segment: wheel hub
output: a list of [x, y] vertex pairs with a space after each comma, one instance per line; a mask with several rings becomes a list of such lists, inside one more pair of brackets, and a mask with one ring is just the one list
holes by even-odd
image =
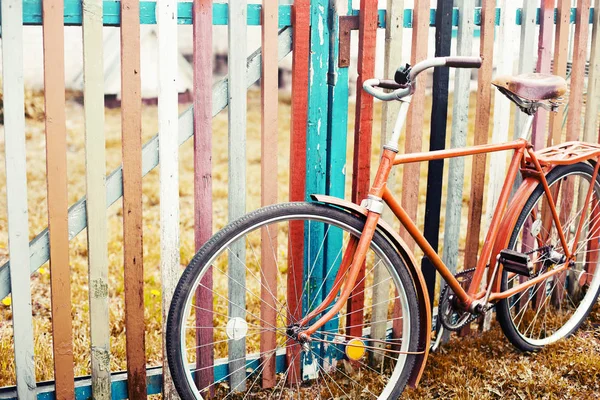
[[302, 327], [298, 324], [292, 324], [287, 327], [286, 332], [287, 336], [299, 343], [302, 344], [308, 342], [306, 335], [302, 335], [300, 334], [308, 329], [306, 327]]

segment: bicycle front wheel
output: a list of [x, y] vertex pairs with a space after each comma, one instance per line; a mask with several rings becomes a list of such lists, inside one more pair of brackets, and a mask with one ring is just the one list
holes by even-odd
[[[503, 272], [501, 283], [502, 292], [539, 275], [563, 266], [565, 262], [569, 263], [568, 268], [502, 301], [497, 304], [497, 318], [507, 338], [518, 348], [524, 351], [535, 351], [575, 332], [588, 315], [596, 301], [600, 287], [600, 273], [597, 267], [600, 254], [600, 179], [592, 182], [593, 168], [586, 162], [571, 165], [557, 166], [546, 177], [550, 187], [564, 236], [570, 250], [575, 248], [573, 262], [566, 261], [565, 253], [559, 237], [557, 226], [552, 217], [547, 196], [541, 184], [533, 191], [518, 219], [507, 248], [528, 254], [534, 262], [534, 274], [530, 277]], [[589, 186], [593, 185], [591, 196], [586, 203]], [[578, 226], [582, 227], [580, 237], [576, 238]]]
[[367, 254], [364, 271], [357, 280], [354, 294], [338, 315], [314, 334], [312, 343], [300, 343], [297, 339], [297, 321], [315, 308], [332, 289], [332, 285], [347, 245], [360, 236], [365, 219], [329, 206], [310, 203], [289, 203], [264, 208], [247, 215], [224, 228], [206, 243], [187, 267], [176, 289], [168, 318], [167, 345], [169, 366], [179, 394], [184, 399], [230, 398], [325, 399], [397, 399], [404, 388], [414, 365], [416, 355], [419, 336], [419, 310], [414, 284], [399, 254], [381, 234], [376, 233]]

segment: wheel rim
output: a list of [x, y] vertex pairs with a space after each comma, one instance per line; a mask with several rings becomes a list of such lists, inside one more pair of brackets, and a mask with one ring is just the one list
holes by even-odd
[[[399, 327], [402, 339], [394, 342], [390, 339], [383, 338], [385, 343], [364, 343], [368, 357], [351, 363], [335, 360], [341, 358], [343, 346], [334, 344], [331, 342], [346, 342], [350, 339], [339, 335], [350, 333], [344, 327], [346, 320], [350, 318], [345, 305], [338, 318], [339, 328], [332, 331], [319, 330], [315, 335], [315, 341], [321, 340], [320, 344], [314, 345], [302, 352], [303, 365], [311, 357], [316, 368], [316, 378], [312, 376], [295, 385], [284, 384], [288, 379], [291, 365], [276, 377], [276, 386], [266, 398], [315, 398], [315, 389], [325, 398], [336, 397], [339, 393], [349, 395], [351, 390], [354, 394], [359, 389], [366, 398], [386, 399], [390, 397], [406, 363], [407, 355], [369, 349], [369, 346], [383, 346], [391, 349], [390, 343], [401, 344], [393, 348], [402, 352], [408, 351], [411, 342], [410, 311], [405, 290], [397, 273], [391, 265], [391, 261], [376, 244], [372, 243], [366, 264], [363, 293], [367, 299], [363, 308], [350, 313], [364, 313], [366, 322], [378, 322], [379, 329], [383, 323], [388, 327], [396, 322]], [[345, 245], [350, 235], [354, 236], [360, 233], [354, 228], [328, 217], [310, 214], [298, 214], [276, 217], [252, 226], [239, 233], [221, 246], [205, 265], [212, 265], [214, 283], [212, 293], [220, 301], [229, 294], [227, 289], [222, 293], [217, 293], [220, 280], [214, 274], [222, 275], [229, 280], [229, 266], [223, 267], [219, 262], [225, 253], [231, 253], [231, 248], [244, 239], [247, 259], [255, 258], [258, 265], [262, 265], [256, 257], [260, 245], [248, 237], [259, 235], [260, 230], [269, 232], [269, 227], [277, 226], [278, 238], [287, 237], [285, 224], [289, 230], [289, 221], [311, 219], [304, 223], [305, 229], [312, 233], [317, 223], [326, 227], [322, 232], [324, 239], [319, 246], [315, 257], [314, 251], [311, 259], [310, 250], [304, 254], [304, 268], [310, 272], [314, 270], [327, 238], [331, 239], [336, 228], [343, 228], [346, 232], [340, 238]], [[235, 394], [230, 391], [223, 395], [221, 383], [211, 385], [213, 390], [221, 390], [220, 395], [226, 398], [259, 398], [256, 390], [261, 384], [260, 374], [273, 356], [278, 360], [286, 348], [285, 343], [290, 339], [284, 332], [288, 324], [285, 317], [288, 313], [285, 297], [281, 296], [286, 279], [285, 274], [279, 273], [277, 280], [277, 293], [270, 293], [276, 300], [278, 310], [276, 324], [274, 328], [277, 344], [276, 352], [270, 352], [268, 357], [264, 357], [266, 353], [261, 353], [260, 362], [253, 364], [255, 373], [246, 374], [246, 381], [242, 385], [246, 390]], [[260, 282], [260, 269], [248, 261], [245, 266], [246, 284], [255, 281], [246, 287], [246, 291], [254, 293], [245, 297], [247, 309], [252, 308], [241, 320], [236, 320], [239, 330], [247, 329], [245, 348], [248, 359], [256, 355], [256, 344], [252, 335], [262, 335], [267, 331], [262, 326], [258, 307], [250, 305], [261, 296], [255, 288], [266, 288]], [[190, 290], [186, 300], [180, 339], [183, 365], [195, 364], [190, 345], [190, 331], [197, 332], [197, 326], [188, 327], [187, 321], [195, 310], [195, 290]], [[217, 305], [215, 315], [228, 321], [227, 325], [219, 322], [217, 317], [215, 329], [229, 331], [228, 336], [214, 335], [215, 360], [226, 353], [223, 349], [230, 343], [232, 333], [236, 328], [232, 324], [234, 318]], [[369, 320], [372, 315], [372, 307], [377, 306], [381, 313], [382, 302], [374, 303], [371, 297], [377, 286], [379, 290], [387, 285], [387, 291], [393, 290], [396, 295], [390, 296], [385, 301], [387, 319]], [[378, 375], [379, 380], [383, 374], [387, 380], [384, 384], [374, 387], [360, 387], [361, 382], [353, 375], [353, 371], [365, 374]], [[206, 387], [197, 387], [191, 372], [196, 372], [194, 366], [186, 376], [186, 380], [196, 398], [202, 398], [201, 393], [206, 393]], [[274, 252], [278, 260], [278, 269], [280, 273], [284, 264], [288, 265], [284, 254], [282, 261], [282, 246], [278, 246], [278, 250]], [[387, 272], [387, 278], [377, 284], [373, 284], [373, 274], [377, 271], [381, 272], [383, 266]], [[326, 282], [335, 278], [335, 273], [329, 273], [313, 293], [322, 293]], [[378, 371], [371, 362], [375, 352], [385, 362], [376, 364], [382, 368]], [[370, 330], [375, 324], [365, 324], [365, 327], [359, 327], [364, 337], [368, 337]], [[393, 304], [396, 300], [400, 303], [401, 317], [394, 317]], [[315, 307], [319, 302], [316, 297], [305, 301], [304, 308], [308, 305]], [[205, 268], [195, 280], [193, 287], [197, 288], [207, 269]], [[340, 248], [333, 257], [333, 263], [339, 262], [343, 254]], [[335, 368], [325, 359], [328, 354], [333, 361]], [[303, 284], [302, 298], [308, 286]], [[226, 381], [232, 378], [229, 370]], [[339, 382], [346, 381], [346, 387]], [[323, 348], [330, 348], [326, 353]], [[248, 364], [243, 362], [242, 367]], [[303, 370], [310, 369], [305, 366]], [[351, 324], [348, 328], [353, 328]]]
[[[545, 280], [538, 284], [507, 299], [511, 321], [515, 330], [524, 341], [534, 346], [543, 346], [569, 335], [581, 322], [595, 300], [600, 284], [600, 279], [597, 267], [600, 253], [598, 243], [600, 232], [600, 204], [599, 199], [600, 187], [596, 181], [589, 203], [584, 202], [591, 179], [591, 174], [581, 171], [575, 171], [564, 175], [551, 184], [550, 188], [558, 193], [556, 199], [556, 207], [566, 240], [571, 250], [575, 239], [575, 231], [583, 215], [583, 226], [576, 250], [574, 266]], [[544, 222], [551, 219], [546, 196], [543, 192], [516, 230], [511, 240], [511, 248], [523, 252], [531, 252], [530, 258], [539, 261], [534, 263], [536, 273], [548, 271], [561, 265], [558, 255], [564, 253], [555, 224]], [[507, 278], [508, 289], [528, 279], [517, 275]], [[538, 237], [548, 237], [541, 243], [532, 235], [539, 231]], [[588, 272], [590, 266], [596, 267], [594, 273]], [[543, 247], [550, 246], [552, 250]], [[581, 280], [584, 284], [578, 285]]]

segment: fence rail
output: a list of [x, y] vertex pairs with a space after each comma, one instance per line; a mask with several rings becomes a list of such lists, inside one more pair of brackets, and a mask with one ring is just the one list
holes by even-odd
[[[340, 67], [340, 17], [359, 16], [358, 84], [374, 74], [377, 28], [386, 28], [385, 71], [389, 76], [400, 62], [403, 28], [411, 28], [413, 63], [426, 58], [430, 27], [435, 27], [435, 55], [449, 55], [452, 35], [456, 26], [457, 54], [470, 56], [474, 30], [480, 29], [480, 51], [485, 61], [478, 75], [475, 143], [487, 143], [491, 116], [491, 79], [494, 66], [499, 74], [513, 72], [512, 47], [506, 50], [506, 43], [515, 43], [514, 25], [520, 26], [519, 74], [534, 69], [571, 77], [571, 93], [567, 115], [567, 139], [598, 140], [598, 109], [600, 94], [600, 12], [600, 0], [582, 0], [572, 9], [568, 0], [529, 2], [517, 9], [512, 1], [486, 2], [478, 9], [472, 0], [460, 0], [454, 9], [452, 0], [438, 0], [436, 9], [431, 9], [428, 2], [418, 2], [415, 9], [405, 9], [402, 0], [388, 0], [387, 10], [378, 10], [375, 2], [362, 0], [359, 11], [351, 8], [351, 1], [296, 0], [296, 7], [266, 0], [261, 5], [232, 0], [227, 4], [201, 0], [178, 2], [71, 0], [31, 0], [2, 2], [2, 42], [3, 66], [5, 133], [7, 183], [10, 261], [0, 267], [0, 299], [12, 293], [17, 387], [0, 389], [0, 398], [90, 398], [135, 398], [162, 391], [167, 399], [175, 396], [168, 370], [147, 369], [144, 351], [141, 179], [161, 162], [161, 261], [164, 321], [179, 268], [178, 146], [194, 137], [195, 244], [197, 249], [211, 236], [211, 118], [228, 106], [229, 118], [229, 218], [245, 213], [246, 89], [260, 79], [262, 95], [261, 205], [277, 202], [277, 183], [267, 179], [277, 167], [277, 62], [293, 50], [292, 115], [290, 158], [290, 200], [304, 200], [312, 192], [344, 197], [348, 114], [348, 67]], [[45, 78], [49, 229], [42, 231], [27, 245], [28, 220], [23, 109], [22, 25], [43, 25]], [[83, 25], [83, 37], [87, 196], [68, 207], [67, 200], [64, 80], [63, 49], [64, 25]], [[122, 373], [109, 374], [106, 208], [123, 197], [128, 378]], [[88, 226], [92, 378], [73, 378], [68, 242]], [[123, 165], [105, 176], [103, 111], [102, 26], [121, 26]], [[29, 275], [49, 260], [51, 265], [55, 382], [35, 384]], [[434, 71], [431, 139], [423, 139], [426, 94], [422, 85], [414, 96], [407, 126], [405, 152], [445, 148], [450, 73], [446, 68]], [[428, 167], [427, 192], [424, 208], [419, 197], [420, 165], [404, 166], [401, 202], [413, 219], [425, 211], [424, 229], [429, 242], [439, 247], [445, 164], [433, 161]], [[141, 144], [140, 24], [157, 25], [159, 49], [159, 133], [148, 142]], [[352, 194], [354, 202], [364, 197], [369, 184], [374, 100], [359, 90], [356, 101]], [[464, 179], [464, 160], [451, 160], [445, 211], [444, 261], [457, 269]], [[473, 158], [464, 265], [474, 265], [482, 231], [490, 219], [482, 218], [487, 159], [482, 155]], [[176, 64], [176, 25], [193, 24], [194, 105], [177, 117]], [[229, 25], [229, 76], [212, 85], [212, 25]], [[451, 146], [461, 146], [467, 141], [469, 97], [454, 96]], [[562, 113], [550, 117], [540, 116], [534, 124], [533, 142], [539, 148], [562, 136]], [[498, 95], [494, 100], [493, 142], [507, 139], [511, 110], [509, 101]], [[262, 48], [246, 58], [245, 37], [249, 26], [262, 26]], [[396, 109], [394, 104], [385, 104], [381, 136], [389, 134]], [[469, 71], [455, 71], [455, 93], [468, 93]], [[432, 296], [436, 278], [434, 269], [423, 259], [423, 268]], [[490, 162], [489, 176], [500, 177], [505, 167], [500, 158]], [[575, 25], [572, 63], [568, 63], [569, 25]], [[283, 354], [268, 368], [272, 377], [285, 363]], [[487, 210], [495, 202], [497, 187], [493, 185], [487, 191]], [[206, 379], [217, 379], [229, 363], [223, 361]], [[215, 364], [211, 356], [198, 355], [198, 367]], [[349, 307], [362, 308], [360, 289], [351, 299]], [[342, 238], [331, 235], [327, 246], [339, 246]], [[269, 349], [273, 338], [265, 337], [260, 348]], [[303, 231], [292, 229], [289, 234], [302, 240]], [[317, 279], [336, 275], [324, 269]], [[266, 276], [269, 288], [276, 283], [273, 276]], [[587, 75], [587, 102], [583, 103]], [[197, 313], [198, 322], [209, 317]], [[289, 277], [304, 274], [297, 269]], [[236, 379], [243, 383], [244, 370]], [[198, 294], [197, 302], [208, 301]]]
[[[42, 0], [23, 0], [23, 25], [42, 25]], [[82, 0], [64, 0], [64, 26], [78, 26], [82, 24], [83, 16], [81, 5]], [[103, 26], [121, 26], [121, 11], [120, 2], [115, 0], [103, 0]], [[156, 12], [157, 2], [151, 1], [140, 1], [140, 24], [157, 25]], [[191, 25], [193, 20], [193, 2], [178, 2], [177, 7], [177, 24], [182, 25]], [[229, 25], [228, 3], [213, 3], [212, 25]], [[248, 26], [260, 26], [262, 4], [248, 4], [246, 16]], [[292, 5], [279, 5], [278, 22], [279, 29], [292, 25]], [[403, 9], [403, 28], [413, 28], [413, 9]], [[477, 27], [481, 25], [482, 7], [473, 7], [473, 13], [474, 17], [473, 22]], [[518, 7], [515, 11], [514, 23], [520, 26], [523, 22], [523, 9]], [[382, 9], [378, 11], [378, 27], [386, 28], [385, 21], [386, 10]], [[452, 26], [458, 27], [460, 11], [458, 7], [452, 9]], [[572, 6], [568, 14], [569, 21], [572, 25], [576, 22], [577, 8]], [[429, 25], [435, 28], [436, 14], [436, 9], [432, 8], [429, 12]], [[495, 24], [499, 26], [502, 8], [495, 8], [494, 17]], [[540, 24], [541, 9], [536, 7], [535, 18], [535, 24]], [[554, 23], [558, 22], [559, 9], [554, 9]], [[589, 15], [590, 25], [594, 20], [594, 9], [592, 8]], [[348, 15], [359, 15], [359, 9], [354, 9], [349, 11]]]

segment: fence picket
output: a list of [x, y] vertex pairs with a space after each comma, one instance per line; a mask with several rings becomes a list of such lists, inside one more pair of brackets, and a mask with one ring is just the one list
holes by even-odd
[[[555, 35], [554, 54], [552, 72], [558, 76], [566, 77], [567, 59], [569, 55], [569, 45], [571, 10], [571, 2], [568, 0], [558, 0], [557, 9]], [[547, 141], [547, 145], [556, 144], [562, 141], [561, 139], [563, 128], [563, 124], [565, 107], [559, 107], [557, 112], [550, 113], [549, 121], [549, 131]], [[564, 292], [558, 294], [554, 302], [559, 305], [564, 295]], [[563, 282], [566, 278], [562, 276], [558, 279]], [[571, 190], [567, 187], [566, 190]], [[561, 282], [560, 285], [565, 284]]]
[[[412, 98], [407, 118], [406, 127], [405, 153], [422, 152], [423, 119], [424, 115], [425, 92], [424, 77], [421, 77]], [[413, 65], [427, 58], [430, 15], [430, 3], [426, 1], [416, 2], [413, 13], [412, 30], [411, 63]], [[401, 204], [411, 219], [416, 222], [419, 196], [419, 187], [421, 163], [412, 163], [403, 165]], [[401, 236], [406, 242], [409, 249], [414, 249], [415, 242], [405, 229], [401, 229]]]
[[142, 171], [141, 118], [140, 42], [139, 0], [121, 0], [121, 99], [123, 174], [123, 229], [124, 253], [126, 345], [128, 377], [128, 394], [130, 398], [142, 398], [146, 396], [145, 326], [144, 318], [143, 267]]
[[[328, 87], [327, 144], [327, 167], [326, 194], [340, 198], [345, 198], [346, 159], [347, 143], [349, 91], [348, 67], [339, 67], [339, 61], [340, 17], [348, 14], [350, 10], [347, 0], [335, 0], [330, 2], [330, 7], [332, 26], [330, 33], [329, 76], [335, 77]], [[323, 287], [324, 293], [329, 293], [332, 289], [339, 267], [340, 260], [336, 255], [343, 243], [343, 235], [340, 229], [330, 229], [326, 239], [325, 247], [332, 250], [325, 252], [325, 281]], [[339, 356], [339, 350], [331, 346], [324, 350], [324, 363], [329, 363], [335, 362]], [[338, 331], [338, 319], [332, 319], [323, 326], [324, 331]], [[328, 368], [327, 364], [323, 367]]]
[[[444, 160], [433, 160], [428, 162], [427, 185], [424, 227], [424, 236], [435, 250], [438, 250], [440, 231], [440, 221]], [[445, 149], [446, 137], [448, 101], [449, 68], [443, 67], [434, 68], [433, 77], [432, 106], [430, 127], [431, 133], [429, 147], [430, 151]], [[437, 0], [435, 28], [435, 57], [444, 57], [450, 55], [452, 39], [452, 28], [453, 0]], [[436, 269], [427, 257], [423, 257], [421, 268], [429, 293], [435, 293], [436, 275]], [[430, 296], [430, 305], [433, 309], [434, 296]]]
[[[229, 124], [229, 153], [228, 212], [230, 222], [246, 213], [246, 61], [246, 55], [247, 49], [246, 40], [239, 40], [246, 37], [246, 18], [247, 6], [245, 0], [229, 0], [229, 23], [228, 27], [229, 53], [228, 63], [229, 75], [229, 106], [228, 110]], [[234, 257], [229, 257], [229, 298], [231, 302], [229, 306], [229, 318], [237, 317], [245, 318], [245, 291], [242, 287], [245, 283], [245, 248], [238, 243], [231, 246], [231, 253]], [[245, 339], [228, 341], [229, 350], [228, 354], [230, 371], [235, 371], [229, 378], [231, 387], [241, 391], [245, 390], [245, 343]]]
[[[553, 34], [552, 29], [554, 25], [554, 0], [542, 0], [542, 6], [540, 10], [540, 24], [538, 48], [538, 55], [536, 68], [536, 72], [541, 73], [550, 73], [551, 49]], [[544, 147], [546, 142], [544, 136], [546, 132], [546, 125], [548, 117], [548, 112], [540, 108], [534, 117], [532, 128], [532, 136], [531, 141], [536, 149], [540, 149]]]
[[[478, 72], [477, 93], [477, 103], [475, 125], [475, 136], [474, 141], [475, 145], [487, 143], [490, 117], [491, 93], [491, 83], [493, 64], [494, 26], [495, 18], [494, 1], [485, 1], [481, 10], [480, 53], [484, 61]], [[464, 263], [467, 268], [476, 265], [479, 243], [483, 197], [485, 184], [486, 154], [473, 156], [472, 166], [470, 199]]]
[[166, 331], [166, 323], [172, 298], [179, 276], [180, 261], [179, 238], [179, 174], [178, 139], [172, 132], [177, 131], [178, 117], [178, 107], [177, 74], [178, 70], [177, 55], [177, 0], [161, 0], [157, 3], [156, 14], [157, 21], [158, 57], [158, 113], [160, 176], [160, 222], [161, 266], [162, 315], [163, 337], [163, 398], [170, 399], [178, 398], [167, 362]]
[[[362, 82], [374, 76], [376, 48], [377, 18], [377, 2], [365, 0], [361, 0], [360, 6], [359, 27], [358, 69], [356, 101], [352, 189], [352, 201], [356, 203], [361, 201], [367, 197], [370, 184], [371, 143], [373, 116], [373, 97], [362, 90]], [[363, 265], [356, 279], [358, 283], [353, 289], [347, 303], [347, 334], [351, 336], [361, 336], [364, 312], [356, 312], [364, 308], [364, 284], [365, 265]]]
[[[538, 55], [536, 67], [536, 72], [541, 73], [550, 73], [551, 59], [551, 48], [553, 36], [552, 28], [554, 27], [554, 0], [542, 0], [540, 12], [540, 25], [538, 41]], [[548, 112], [543, 109], [539, 109], [534, 117], [532, 125], [532, 133], [531, 140], [536, 150], [544, 147], [546, 143], [545, 135], [546, 133], [546, 125], [548, 117]], [[541, 299], [544, 297], [542, 291], [538, 291], [535, 296], [537, 305], [541, 304]], [[529, 229], [529, 221], [524, 225], [524, 229]]]
[[573, 52], [573, 62], [571, 72], [569, 103], [569, 109], [567, 119], [567, 140], [576, 140], [581, 139], [582, 118], [581, 113], [583, 106], [583, 95], [585, 75], [585, 69], [587, 58], [588, 39], [589, 27], [590, 0], [579, 0], [577, 5]]
[[[278, 0], [264, 0], [262, 11], [262, 54], [261, 103], [261, 206], [277, 203], [277, 196], [278, 180], [272, 176], [277, 177], [277, 131], [278, 91], [277, 36], [278, 22]], [[272, 294], [277, 292], [278, 265], [277, 260], [277, 231], [273, 231], [263, 228], [261, 232], [261, 327], [277, 326], [276, 300]], [[266, 329], [261, 335], [260, 344], [260, 351], [263, 355], [262, 388], [271, 388], [275, 386], [276, 380], [276, 360], [273, 353], [276, 348], [276, 331]]]
[[[316, 193], [326, 194], [327, 157], [328, 107], [328, 83], [330, 40], [330, 17], [329, 0], [311, 0], [310, 5], [311, 14], [310, 27], [310, 48], [309, 69], [310, 73], [308, 105], [308, 118], [306, 148], [306, 196]], [[307, 289], [303, 293], [303, 308], [306, 312], [311, 303], [316, 306], [321, 302], [314, 299], [322, 299], [324, 294], [321, 288], [321, 283], [325, 277], [324, 254], [318, 250], [325, 237], [325, 228], [320, 224], [314, 224], [305, 230], [305, 258], [310, 261], [305, 264], [311, 266], [304, 271], [303, 283]], [[315, 353], [320, 355], [322, 347], [319, 343], [313, 342], [312, 348]], [[315, 357], [304, 357], [304, 364], [315, 363]], [[307, 372], [315, 369], [303, 368], [304, 378], [308, 377]]]
[[[464, 157], [458, 157], [449, 159], [448, 183], [444, 233], [444, 248], [442, 259], [451, 271], [456, 272], [458, 262], [460, 233], [462, 214], [462, 202], [464, 179]], [[455, 72], [453, 99], [453, 112], [451, 132], [451, 148], [458, 148], [466, 146], [468, 123], [471, 70], [458, 68]], [[472, 52], [472, 47], [474, 27], [474, 0], [459, 0], [458, 4], [459, 14], [459, 23], [457, 35], [457, 56], [470, 56]], [[442, 340], [446, 342], [451, 334], [445, 330]]]
[[8, 247], [11, 263], [12, 321], [13, 329], [16, 381], [18, 398], [28, 400], [36, 400], [36, 376], [35, 371], [30, 277], [27, 267], [29, 263], [27, 182], [24, 102], [22, 4], [21, 0], [4, 0], [1, 5], [1, 13], [3, 17], [2, 32], [2, 70], [5, 156], [7, 203], [8, 219]]
[[[449, 159], [447, 197], [444, 232], [444, 249], [442, 259], [452, 272], [456, 272], [459, 252], [460, 225], [462, 210], [462, 202], [464, 179], [464, 157]], [[451, 132], [451, 148], [460, 148], [466, 146], [466, 141], [468, 129], [468, 119], [471, 70], [457, 68], [455, 72], [453, 99], [453, 112]], [[457, 56], [470, 56], [472, 52], [472, 46], [474, 26], [474, 0], [459, 0], [457, 4], [459, 12], [459, 23], [457, 35]]]
[[[212, 96], [212, 73], [213, 69], [212, 60], [213, 55], [212, 50], [212, 0], [195, 0], [193, 8], [193, 58], [194, 78], [193, 101], [194, 125], [194, 214], [195, 218], [194, 227], [195, 246], [196, 252], [212, 235]], [[197, 329], [196, 334], [196, 368], [205, 372], [196, 376], [198, 387], [208, 387], [214, 380], [214, 371], [211, 367], [214, 363], [214, 356], [212, 343], [214, 339], [213, 331], [206, 329]], [[213, 326], [213, 311], [212, 293], [208, 290], [198, 290], [196, 294], [196, 322], [199, 327]], [[201, 287], [213, 289], [212, 269], [206, 272], [201, 282]], [[211, 386], [211, 395], [215, 392]]]
[[[402, 65], [402, 45], [404, 18], [404, 0], [387, 0], [386, 15], [385, 47], [384, 52], [384, 78], [388, 79], [392, 79], [398, 67]], [[381, 145], [385, 145], [390, 140], [400, 107], [400, 103], [395, 101], [383, 102], [382, 106]], [[396, 170], [392, 169], [387, 185], [392, 191], [396, 183]], [[393, 219], [393, 213], [387, 207], [383, 214], [384, 219], [390, 223]]]
[[52, 320], [56, 398], [67, 399], [74, 399], [74, 384], [70, 279], [68, 221], [66, 121], [65, 110], [63, 0], [44, 0], [42, 8], [43, 18], [44, 82], [45, 109], [48, 218], [50, 253]]
[[592, 35], [589, 73], [587, 91], [586, 107], [584, 129], [583, 137], [585, 141], [594, 142], [598, 141], [598, 116], [600, 105], [600, 0], [595, 0], [594, 4], [593, 27]]
[[[500, 5], [503, 11], [501, 15], [499, 28], [496, 33], [496, 43], [495, 54], [497, 58], [496, 69], [496, 75], [512, 75], [513, 71], [514, 33], [512, 16], [515, 14], [516, 8], [514, 1], [501, 0]], [[494, 209], [501, 191], [503, 183], [503, 179], [506, 173], [506, 153], [502, 152], [490, 153], [490, 164], [489, 179], [486, 208], [485, 225], [486, 230], [490, 225]], [[497, 90], [494, 93], [494, 108], [493, 129], [491, 143], [500, 143], [508, 141], [509, 125], [510, 120], [511, 104], [510, 100]]]
[[[592, 38], [591, 41], [591, 49], [587, 91], [586, 98], [586, 107], [583, 138], [584, 141], [595, 142], [600, 142], [600, 130], [598, 127], [598, 114], [600, 110], [600, 0], [595, 0], [594, 5]], [[585, 268], [588, 273], [587, 284], [590, 284], [595, 272], [598, 259], [597, 253], [595, 254], [592, 250], [597, 250], [598, 246], [593, 240], [587, 246], [586, 264]], [[588, 232], [597, 232], [600, 228], [598, 221], [588, 229]], [[597, 208], [598, 204], [594, 203], [592, 218], [593, 220], [598, 214]]]
[[[536, 24], [537, 6], [536, 2], [526, 1], [523, 5], [521, 22], [520, 45], [517, 74], [529, 73], [533, 72], [534, 68], [535, 40], [535, 36], [537, 27]], [[520, 135], [522, 128], [526, 121], [528, 115], [516, 110], [515, 114], [514, 131], [513, 135], [515, 139]]]
[[[305, 194], [307, 170], [306, 166], [307, 152], [306, 144], [307, 136], [310, 38], [310, 0], [296, 0], [292, 9], [293, 39], [292, 85], [291, 116], [289, 201], [305, 201]], [[303, 291], [304, 233], [303, 222], [290, 222], [289, 235], [287, 291], [288, 307], [290, 311], [288, 321], [298, 321], [302, 314], [302, 298], [299, 297]], [[287, 379], [291, 383], [296, 383], [300, 378], [300, 349], [291, 341], [287, 341], [286, 356], [288, 365], [294, 362]], [[297, 247], [292, 247], [293, 243]]]
[[[514, 1], [501, 0], [500, 5], [502, 12], [499, 27], [495, 41], [497, 45], [495, 52], [498, 61], [496, 67], [496, 76], [513, 74], [513, 53], [515, 46], [514, 30], [512, 26], [516, 8]], [[485, 224], [486, 231], [490, 226], [506, 173], [506, 152], [496, 152], [490, 154], [489, 184], [487, 186], [487, 196]], [[501, 143], [509, 140], [509, 127], [511, 108], [511, 102], [502, 94], [497, 89], [494, 93], [494, 110], [492, 143]], [[487, 312], [482, 321], [480, 327], [484, 331], [490, 330], [492, 314]]]
[[[555, 43], [554, 50], [553, 69], [552, 73], [566, 78], [566, 73], [567, 59], [569, 55], [569, 48], [571, 0], [558, 0], [555, 34]], [[557, 144], [561, 142], [565, 109], [564, 107], [559, 107], [558, 112], [554, 113], [550, 113], [550, 124], [547, 144]]]
[[[394, 76], [396, 69], [402, 64], [402, 41], [404, 18], [404, 0], [388, 0], [386, 10], [385, 54], [384, 59], [384, 77], [389, 78]], [[385, 266], [375, 263], [373, 274], [373, 303], [372, 318], [371, 334], [374, 339], [384, 340], [387, 333], [387, 318], [388, 314], [389, 294], [388, 285], [383, 285], [379, 282], [386, 282], [390, 276]], [[382, 107], [381, 146], [387, 144], [391, 137], [400, 107], [400, 102], [393, 102], [383, 102]], [[400, 337], [402, 323], [399, 317], [400, 311], [400, 304], [396, 304], [398, 308], [394, 310], [393, 337]], [[392, 169], [388, 179], [387, 186], [392, 192], [396, 185], [396, 170]], [[381, 218], [392, 224], [395, 218], [390, 209], [386, 207]], [[384, 361], [384, 354], [377, 352], [373, 352], [373, 361], [378, 365]], [[381, 343], [373, 342], [374, 347], [384, 347]]]
[[88, 242], [90, 325], [92, 380], [92, 392], [95, 399], [111, 399], [110, 352], [110, 334], [108, 280], [108, 241], [106, 203], [106, 159], [104, 127], [104, 93], [103, 42], [103, 4], [102, 0], [83, 0], [82, 7], [84, 82], [85, 146], [86, 156], [86, 192], [88, 200], [86, 210], [88, 224], [87, 235]]
[[[566, 137], [567, 141], [572, 140], [582, 140], [582, 130], [583, 126], [581, 113], [583, 108], [585, 77], [585, 70], [587, 59], [589, 24], [590, 0], [578, 0], [575, 22], [574, 42], [573, 49], [569, 99], [567, 121], [567, 133]], [[571, 184], [564, 187], [563, 196], [573, 197], [573, 206], [580, 207], [585, 201], [585, 192], [580, 188], [578, 189]], [[572, 271], [568, 273], [567, 284], [567, 294], [571, 295], [578, 290], [579, 283], [575, 273]], [[581, 262], [583, 256], [579, 255], [577, 261]], [[561, 216], [564, 220], [566, 217], [561, 212]], [[598, 140], [593, 138], [592, 141]]]

